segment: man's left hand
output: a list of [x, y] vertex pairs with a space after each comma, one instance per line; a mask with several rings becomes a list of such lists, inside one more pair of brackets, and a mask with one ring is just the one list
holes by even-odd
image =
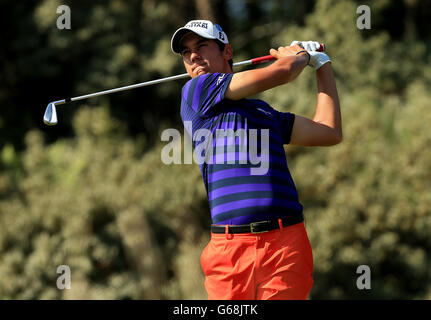
[[318, 51], [320, 47], [320, 43], [315, 41], [294, 41], [289, 45], [291, 46], [298, 45], [305, 49], [307, 51]]
[[331, 61], [329, 57], [326, 53], [317, 51], [320, 47], [320, 43], [315, 41], [293, 41], [290, 46], [298, 45], [302, 47], [308, 52], [310, 56], [310, 60], [309, 65], [317, 70], [325, 64]]

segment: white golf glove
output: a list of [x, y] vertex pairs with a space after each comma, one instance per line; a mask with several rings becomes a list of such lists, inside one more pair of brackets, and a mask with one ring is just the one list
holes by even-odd
[[294, 41], [289, 45], [292, 46], [297, 44], [301, 46], [307, 51], [317, 51], [320, 47], [320, 43], [315, 41]]
[[329, 57], [326, 53], [317, 51], [320, 47], [320, 43], [315, 41], [294, 41], [289, 45], [292, 46], [297, 44], [301, 46], [308, 52], [310, 56], [310, 60], [309, 65], [317, 70], [321, 67], [328, 62], [332, 62], [331, 61]]

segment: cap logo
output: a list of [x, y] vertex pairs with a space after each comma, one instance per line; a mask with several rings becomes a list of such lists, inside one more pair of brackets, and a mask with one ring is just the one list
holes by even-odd
[[208, 23], [204, 22], [194, 21], [196, 22], [191, 22], [184, 27], [193, 28], [198, 27], [208, 29]]
[[225, 44], [229, 43], [228, 42], [228, 38], [226, 34], [223, 30], [221, 26], [212, 22], [208, 20], [192, 20], [187, 22], [187, 23], [184, 27], [177, 29], [171, 39], [171, 50], [175, 53], [180, 53], [181, 40], [182, 40], [184, 36], [190, 32], [192, 32], [204, 38], [217, 40]]

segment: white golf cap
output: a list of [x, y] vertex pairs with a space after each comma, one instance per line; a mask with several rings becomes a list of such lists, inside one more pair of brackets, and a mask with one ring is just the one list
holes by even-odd
[[183, 37], [189, 32], [193, 32], [204, 38], [217, 40], [225, 44], [229, 44], [228, 39], [226, 34], [218, 24], [214, 24], [210, 21], [206, 20], [192, 20], [187, 23], [184, 27], [178, 29], [174, 34], [171, 40], [171, 48], [174, 53], [180, 53], [180, 44]]

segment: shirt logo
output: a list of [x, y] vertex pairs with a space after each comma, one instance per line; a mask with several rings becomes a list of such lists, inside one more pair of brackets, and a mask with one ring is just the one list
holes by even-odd
[[258, 107], [256, 109], [266, 114], [267, 115], [272, 117], [272, 114], [269, 112], [262, 109]]
[[225, 76], [225, 74], [221, 74], [223, 75], [219, 76], [216, 84], [218, 86], [224, 78]]

